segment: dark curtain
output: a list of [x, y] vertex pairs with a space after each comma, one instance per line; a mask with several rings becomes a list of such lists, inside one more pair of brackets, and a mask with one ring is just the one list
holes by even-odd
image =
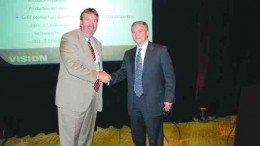
[[[242, 87], [253, 82], [255, 84], [259, 83], [259, 72], [256, 68], [260, 61], [256, 51], [259, 46], [256, 42], [257, 34], [259, 28], [255, 26], [259, 23], [259, 18], [256, 17], [259, 13], [256, 2], [250, 1], [246, 2], [241, 0], [237, 1], [231, 0], [227, 1], [223, 0], [217, 1], [201, 1], [204, 7], [200, 7], [200, 12], [204, 11], [203, 13], [199, 13], [199, 16], [206, 16], [204, 20], [199, 19], [199, 22], [205, 22], [206, 26], [201, 28], [205, 31], [204, 38], [209, 38], [199, 43], [207, 47], [206, 49], [199, 46], [197, 49], [199, 53], [197, 61], [198, 68], [197, 73], [198, 75], [197, 80], [197, 101], [199, 107], [204, 106], [208, 108], [208, 113], [212, 115], [221, 116], [229, 115], [237, 113], [237, 110], [241, 87]], [[200, 76], [200, 72], [205, 73], [201, 80], [199, 80]], [[203, 68], [199, 68], [202, 64]], [[203, 32], [201, 34], [203, 38]]]
[[234, 114], [236, 109], [236, 101], [238, 97], [238, 90], [236, 82], [236, 78], [234, 78], [235, 73], [232, 64], [232, 59], [235, 55], [232, 51], [232, 45], [230, 41], [231, 37], [230, 35], [231, 28], [231, 24], [233, 12], [233, 2], [230, 0], [229, 1], [223, 0], [215, 1], [211, 1], [202, 0], [200, 3], [200, 7], [198, 23], [198, 28], [197, 35], [198, 33], [197, 52], [197, 78], [196, 99], [198, 107], [204, 107], [208, 108], [208, 113], [213, 114], [221, 115], [230, 114]]
[[[195, 102], [197, 102], [199, 97], [198, 97], [200, 92], [203, 90], [205, 82], [206, 76], [207, 78], [207, 73], [209, 65], [210, 51], [211, 35], [211, 31], [209, 21], [209, 19], [207, 7], [207, 1], [205, 0], [201, 0], [199, 4], [198, 19], [197, 23], [197, 27], [196, 31], [197, 37], [196, 47], [197, 47], [196, 59], [197, 71], [196, 69], [197, 76], [196, 81], [195, 98]], [[200, 105], [198, 106], [202, 106], [204, 105]]]
[[168, 46], [169, 51], [172, 58], [176, 76], [176, 102], [173, 107], [173, 111], [172, 116], [165, 119], [168, 120], [178, 122], [189, 121], [192, 119], [194, 112], [194, 98], [196, 79], [195, 71], [196, 67], [195, 57], [194, 55], [195, 51], [196, 35], [195, 37], [197, 19], [198, 11], [198, 0], [192, 0], [187, 3], [187, 1], [158, 0], [153, 0], [153, 22], [154, 32], [153, 37], [154, 42], [157, 42]]

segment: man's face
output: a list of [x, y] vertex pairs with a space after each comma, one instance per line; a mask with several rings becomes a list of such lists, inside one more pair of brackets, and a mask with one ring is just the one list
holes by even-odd
[[148, 38], [149, 33], [145, 26], [142, 24], [135, 24], [132, 28], [132, 36], [134, 40], [138, 45], [138, 46], [142, 46], [146, 41]]
[[96, 31], [98, 23], [98, 17], [92, 13], [84, 13], [83, 16], [83, 20], [80, 21], [81, 30], [83, 34], [87, 37], [92, 37]]

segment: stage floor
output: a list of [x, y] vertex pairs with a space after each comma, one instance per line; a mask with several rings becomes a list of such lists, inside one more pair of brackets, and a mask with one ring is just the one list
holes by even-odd
[[[220, 117], [209, 117], [206, 122], [202, 122], [196, 119], [192, 122], [180, 123], [176, 123], [164, 122], [164, 146], [232, 146], [234, 145], [236, 118], [235, 114], [234, 116]], [[94, 141], [93, 146], [134, 146], [131, 137], [131, 131], [129, 127], [125, 126], [119, 129], [113, 127], [105, 128], [105, 129], [98, 127], [94, 134]], [[4, 146], [59, 146], [59, 138], [57, 133], [53, 133], [45, 135], [40, 133], [34, 137], [27, 136], [20, 138], [15, 137], [7, 139]], [[4, 140], [0, 140], [1, 144]]]

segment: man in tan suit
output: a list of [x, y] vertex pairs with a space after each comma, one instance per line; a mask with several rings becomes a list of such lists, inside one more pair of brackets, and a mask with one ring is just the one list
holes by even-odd
[[56, 92], [56, 103], [58, 111], [58, 120], [59, 126], [60, 146], [90, 146], [92, 143], [97, 111], [102, 111], [102, 89], [103, 83], [107, 83], [111, 78], [107, 73], [103, 71], [102, 62], [102, 48], [101, 44], [93, 35], [97, 28], [99, 15], [95, 9], [91, 8], [87, 8], [80, 14], [80, 28], [66, 33], [62, 36], [60, 46], [60, 68]]

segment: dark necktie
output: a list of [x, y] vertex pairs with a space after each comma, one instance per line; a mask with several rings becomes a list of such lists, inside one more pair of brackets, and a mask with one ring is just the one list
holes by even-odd
[[136, 65], [135, 72], [135, 77], [134, 86], [134, 90], [137, 96], [141, 96], [143, 93], [142, 78], [142, 65], [141, 52], [141, 48], [139, 48], [138, 53], [136, 59], [135, 67]]
[[[91, 51], [91, 52], [94, 62], [96, 61], [96, 58], [93, 46], [91, 45], [90, 38], [88, 41], [88, 45]], [[99, 79], [97, 79], [94, 84], [94, 89], [97, 93], [98, 91], [100, 86], [99, 81]]]

